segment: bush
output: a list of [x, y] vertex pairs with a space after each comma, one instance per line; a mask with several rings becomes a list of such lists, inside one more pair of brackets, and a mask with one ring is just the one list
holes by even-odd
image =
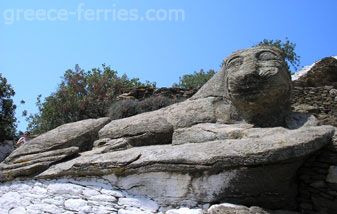
[[212, 69], [206, 72], [202, 69], [198, 72], [194, 72], [193, 74], [183, 75], [183, 77], [179, 77], [179, 83], [174, 83], [172, 87], [179, 88], [198, 88], [202, 87], [205, 83], [215, 75], [215, 71], [213, 70]]
[[11, 85], [7, 83], [7, 80], [4, 76], [3, 78], [1, 72], [0, 75], [0, 142], [11, 139], [15, 136], [16, 126], [16, 121], [15, 112], [16, 106], [13, 101], [12, 96], [14, 96], [15, 92], [11, 86]]
[[103, 65], [102, 64], [103, 69], [99, 68], [95, 68], [87, 72], [81, 69], [76, 65], [74, 70], [70, 69], [66, 71], [60, 84], [56, 92], [45, 98], [43, 104], [41, 101], [41, 96], [38, 97], [37, 104], [40, 113], [34, 115], [30, 115], [27, 119], [29, 123], [28, 129], [33, 134], [40, 134], [57, 127], [63, 124], [91, 118], [105, 117], [111, 104], [115, 102], [117, 96], [121, 94], [123, 88], [133, 88], [143, 86], [155, 87], [155, 83], [145, 82], [146, 83], [141, 83], [138, 78], [129, 79], [125, 74], [119, 77], [117, 72], [109, 68], [111, 67]]

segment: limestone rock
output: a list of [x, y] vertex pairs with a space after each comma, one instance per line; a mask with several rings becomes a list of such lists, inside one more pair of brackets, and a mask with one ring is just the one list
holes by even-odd
[[90, 119], [63, 125], [52, 130], [33, 139], [28, 143], [23, 145], [10, 154], [0, 165], [0, 169], [2, 172], [0, 177], [0, 181], [9, 179], [21, 175], [30, 175], [47, 169], [51, 164], [78, 153], [78, 152], [88, 150], [92, 148], [94, 140], [98, 139], [98, 130], [102, 128], [105, 124], [109, 122], [109, 118], [102, 118], [100, 119]]

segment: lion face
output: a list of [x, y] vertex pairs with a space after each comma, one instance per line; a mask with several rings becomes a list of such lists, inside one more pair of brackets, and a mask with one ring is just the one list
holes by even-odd
[[261, 46], [238, 51], [234, 53], [224, 61], [226, 76], [225, 80], [229, 97], [236, 108], [240, 111], [252, 116], [262, 114], [269, 109], [274, 109], [283, 105], [287, 105], [290, 97], [291, 85], [290, 75], [289, 75], [287, 66], [282, 53], [279, 49], [272, 47], [267, 47]]

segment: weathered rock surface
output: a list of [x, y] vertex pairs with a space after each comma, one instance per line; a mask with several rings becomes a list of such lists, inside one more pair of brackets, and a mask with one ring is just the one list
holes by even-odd
[[107, 177], [112, 183], [137, 195], [142, 195], [153, 198], [160, 204], [168, 204], [183, 205], [186, 200], [200, 201], [204, 203], [210, 203], [220, 200], [234, 203], [255, 204], [263, 207], [274, 208], [294, 207], [296, 193], [293, 181], [297, 168], [302, 164], [301, 159], [312, 152], [317, 150], [329, 142], [334, 131], [331, 126], [308, 127], [292, 130], [279, 127], [275, 128], [254, 128], [250, 125], [200, 124], [184, 129], [178, 129], [172, 141], [179, 145], [157, 145], [131, 148], [126, 150], [101, 153], [105, 146], [96, 148], [91, 151], [83, 153], [79, 157], [67, 162], [54, 165], [37, 177], [42, 178], [51, 178], [61, 176], [111, 175]]
[[300, 87], [310, 87], [329, 86], [333, 86], [337, 89], [337, 59], [333, 57], [326, 57], [315, 63], [315, 64], [311, 69], [294, 81], [295, 86]]
[[291, 82], [282, 51], [273, 47], [256, 47], [236, 52], [224, 60], [222, 69], [190, 99], [159, 110], [109, 122], [107, 118], [83, 121], [71, 124], [67, 124], [40, 136], [10, 155], [0, 166], [1, 174], [0, 180], [8, 180], [25, 175], [37, 178], [53, 178], [67, 176], [102, 176], [113, 185], [128, 191], [132, 194], [146, 196], [154, 199], [161, 205], [181, 206], [202, 203], [228, 202], [250, 206], [259, 206], [271, 209], [295, 209], [297, 189], [295, 178], [298, 169], [306, 157], [330, 142], [335, 129], [329, 126], [317, 126], [317, 120], [306, 115], [290, 113]]
[[331, 125], [337, 127], [337, 94], [335, 93], [336, 89], [331, 86], [326, 86], [322, 87], [295, 87], [292, 94], [293, 99], [292, 104], [294, 111], [299, 112], [306, 114], [311, 114], [315, 116], [319, 120], [321, 125]]
[[109, 122], [109, 118], [103, 118], [101, 119], [91, 119], [63, 125], [40, 136], [23, 145], [10, 154], [0, 165], [1, 174], [0, 177], [0, 181], [11, 179], [18, 176], [31, 175], [42, 171], [48, 168], [52, 164], [65, 158], [77, 154], [81, 151], [91, 150], [94, 139], [98, 139], [98, 130], [102, 128], [105, 124]]
[[274, 214], [298, 214], [293, 212], [279, 211], [268, 211], [258, 207], [246, 207], [227, 203], [225, 204], [214, 205], [209, 208], [209, 204], [191, 204], [191, 208], [187, 207], [183, 207], [175, 209], [171, 207], [161, 207], [154, 201], [147, 198], [134, 196], [129, 194], [124, 190], [112, 185], [109, 181], [95, 177], [88, 178], [71, 178], [25, 181], [14, 181], [3, 184], [0, 184], [0, 214], [8, 214], [38, 214], [42, 213], [65, 214], [80, 213], [115, 214], [215, 214], [220, 214], [245, 213], [250, 210], [250, 214], [259, 214], [263, 213]]
[[337, 208], [336, 203], [337, 205], [337, 134], [336, 131], [333, 137], [333, 141], [318, 152], [314, 154], [307, 160], [305, 162], [298, 171], [299, 185], [299, 195], [298, 199], [299, 203], [299, 209], [301, 213], [309, 213], [318, 214], [323, 213], [332, 214], [336, 213]]

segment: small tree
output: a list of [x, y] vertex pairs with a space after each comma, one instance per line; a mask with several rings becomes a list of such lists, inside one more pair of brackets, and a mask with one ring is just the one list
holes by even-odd
[[155, 83], [145, 82], [147, 83], [141, 83], [138, 78], [129, 79], [126, 75], [118, 76], [116, 71], [113, 70], [103, 64], [103, 69], [99, 68], [95, 68], [86, 72], [76, 65], [74, 70], [70, 69], [66, 71], [60, 84], [56, 92], [45, 98], [45, 102], [41, 103], [41, 94], [38, 98], [36, 103], [39, 109], [39, 113], [34, 115], [30, 115], [27, 119], [29, 123], [28, 128], [33, 134], [40, 134], [63, 124], [91, 118], [97, 118], [106, 116], [109, 108], [116, 98], [121, 92], [123, 88], [129, 88], [141, 86], [148, 86], [155, 87]]
[[15, 95], [15, 91], [13, 89], [10, 84], [7, 83], [7, 80], [4, 76], [3, 78], [1, 72], [0, 75], [0, 142], [7, 139], [12, 139], [15, 135], [16, 125], [16, 121], [15, 114], [16, 104], [15, 106], [13, 100], [11, 97]]
[[179, 83], [174, 83], [172, 87], [181, 88], [199, 88], [203, 86], [206, 82], [214, 76], [215, 72], [213, 69], [212, 71], [212, 69], [206, 72], [202, 69], [198, 72], [195, 72], [192, 74], [183, 75], [183, 77], [179, 77]]
[[257, 46], [274, 46], [280, 49], [284, 52], [285, 56], [285, 58], [288, 64], [288, 68], [290, 69], [290, 65], [294, 68], [295, 72], [300, 64], [300, 56], [297, 55], [295, 51], [296, 45], [295, 43], [290, 42], [288, 38], [286, 36], [285, 41], [285, 42], [280, 41], [282, 40], [271, 40], [265, 39], [256, 45]]

